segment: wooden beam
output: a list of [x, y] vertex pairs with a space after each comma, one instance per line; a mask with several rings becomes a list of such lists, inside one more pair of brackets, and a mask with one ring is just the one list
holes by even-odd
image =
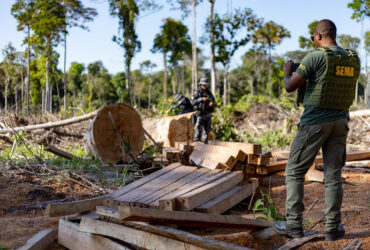
[[27, 240], [26, 244], [19, 248], [17, 249], [20, 250], [42, 250], [47, 249], [49, 245], [55, 241], [55, 233], [54, 229], [46, 229], [41, 231], [40, 231], [33, 236], [29, 239]]
[[227, 154], [223, 154], [211, 153], [210, 152], [206, 153], [202, 151], [196, 150], [194, 150], [189, 157], [189, 161], [190, 160], [196, 165], [204, 167], [211, 169], [223, 169], [222, 163], [227, 164], [229, 169], [232, 169], [234, 162], [236, 165], [236, 163], [233, 159], [230, 161], [231, 156]]
[[268, 171], [269, 173], [285, 170], [288, 160], [283, 160], [281, 161], [271, 162], [267, 165]]
[[129, 221], [125, 222], [121, 222], [119, 218], [119, 213], [117, 210], [106, 207], [97, 207], [97, 214], [100, 215], [103, 220], [113, 221], [115, 223], [119, 223], [125, 226], [131, 227], [140, 230], [160, 235], [166, 237], [179, 240], [197, 246], [207, 249], [224, 250], [245, 250], [249, 248], [241, 247], [219, 241], [189, 233], [181, 230], [176, 229], [162, 225], [155, 225], [149, 224], [142, 222], [131, 222]]
[[222, 147], [236, 148], [241, 150], [247, 154], [261, 154], [262, 152], [262, 145], [244, 143], [238, 142], [227, 142], [211, 140], [208, 143], [211, 145], [224, 146]]
[[169, 238], [159, 235], [125, 226], [86, 218], [82, 218], [79, 229], [82, 232], [102, 235], [114, 238], [120, 240], [138, 247], [144, 249], [154, 249], [159, 250], [174, 249], [184, 250], [193, 249], [191, 250], [205, 249], [200, 247], [187, 243]]
[[125, 186], [124, 187], [117, 190], [111, 194], [109, 196], [114, 199], [131, 191], [136, 189], [141, 186], [150, 181], [157, 178], [162, 175], [167, 173], [176, 168], [181, 166], [181, 164], [179, 163], [173, 163], [168, 166], [149, 175], [144, 177]]
[[249, 154], [248, 157], [248, 164], [257, 165], [268, 165], [270, 161], [271, 156], [257, 155], [253, 154]]
[[233, 207], [248, 197], [251, 196], [256, 189], [258, 185], [258, 181], [249, 181], [249, 183], [240, 186], [236, 186], [227, 192], [204, 204], [194, 209], [194, 211], [199, 212], [211, 214], [220, 214], [225, 212]]
[[120, 219], [123, 221], [136, 221], [175, 224], [177, 225], [201, 227], [209, 227], [232, 228], [247, 229], [264, 228], [272, 226], [272, 223], [265, 221], [248, 219], [241, 216], [235, 215], [225, 215], [207, 214], [195, 212], [169, 211], [158, 209], [143, 208], [124, 206], [120, 206], [119, 209]]
[[133, 248], [124, 246], [112, 240], [99, 235], [94, 235], [89, 233], [79, 232], [79, 224], [75, 223], [61, 219], [59, 221], [58, 239], [58, 243], [63, 246], [71, 250], [79, 250], [83, 249], [94, 250], [110, 249], [119, 250], [129, 250]]
[[311, 167], [308, 171], [306, 175], [307, 179], [310, 181], [324, 183], [324, 172], [322, 171], [317, 170], [313, 167]]
[[227, 175], [230, 172], [221, 172], [221, 170], [210, 170], [210, 171], [198, 178], [193, 181], [174, 191], [162, 197], [158, 200], [154, 201], [151, 205], [159, 205], [161, 209], [170, 210], [174, 210], [176, 207], [176, 198], [184, 194], [192, 191], [196, 189], [209, 183], [210, 183], [214, 182], [223, 177]]
[[324, 235], [319, 232], [318, 233], [312, 234], [301, 238], [297, 238], [290, 241], [284, 245], [278, 248], [277, 250], [288, 250], [296, 248], [314, 239], [323, 239], [324, 237]]
[[176, 210], [185, 211], [189, 211], [201, 205], [210, 200], [215, 198], [219, 195], [229, 190], [238, 184], [243, 180], [244, 176], [242, 172], [233, 172], [224, 177], [212, 183], [210, 183], [197, 189], [176, 198], [177, 202], [176, 203]]
[[196, 143], [194, 147], [194, 150], [200, 151], [207, 155], [207, 153], [216, 154], [227, 155], [235, 157], [238, 161], [244, 162], [246, 159], [248, 155], [240, 149], [235, 147], [226, 147], [222, 146], [212, 145], [201, 143]]
[[68, 215], [78, 213], [88, 212], [96, 209], [96, 206], [102, 206], [105, 198], [104, 196], [96, 198], [77, 201], [62, 203], [56, 203], [48, 204], [45, 211], [45, 214], [51, 217], [58, 216]]

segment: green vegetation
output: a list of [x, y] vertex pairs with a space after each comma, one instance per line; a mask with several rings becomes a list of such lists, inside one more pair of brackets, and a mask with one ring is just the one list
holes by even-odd
[[285, 220], [285, 218], [279, 215], [278, 216], [277, 210], [272, 199], [269, 195], [264, 193], [261, 191], [262, 198], [256, 200], [253, 207], [253, 211], [254, 213], [260, 211], [265, 215], [265, 217], [261, 216], [256, 219], [271, 221], [281, 220]]

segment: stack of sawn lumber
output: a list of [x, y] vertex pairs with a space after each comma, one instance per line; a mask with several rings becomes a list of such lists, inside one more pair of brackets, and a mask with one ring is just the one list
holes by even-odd
[[244, 174], [240, 171], [231, 172], [218, 169], [199, 168], [191, 166], [185, 166], [178, 163], [173, 163], [168, 166], [123, 187], [110, 194], [105, 200], [104, 204], [115, 209], [119, 206], [123, 205], [136, 207], [183, 211], [195, 211], [207, 213], [220, 214], [228, 210], [254, 193], [258, 185], [258, 181], [244, 181]]
[[171, 224], [194, 227], [231, 228], [254, 230], [271, 227], [271, 222], [250, 219], [237, 215], [213, 215], [194, 212], [169, 211], [157, 209], [143, 208], [124, 206], [119, 206], [117, 210], [103, 206], [97, 206], [95, 215], [68, 218], [59, 220], [58, 239], [58, 243], [67, 248], [74, 250], [87, 249], [91, 250], [104, 249], [154, 249], [158, 250], [165, 249], [187, 250], [192, 249], [220, 249], [245, 250], [250, 248], [242, 247], [208, 238], [170, 227]]
[[209, 141], [209, 144], [199, 143], [193, 144], [193, 152], [188, 159], [196, 165], [211, 169], [220, 169], [232, 171], [241, 171], [249, 176], [262, 175], [266, 175], [278, 171], [285, 170], [285, 164], [277, 164], [276, 162], [270, 163], [272, 156], [270, 152], [263, 151], [261, 145], [245, 143], [235, 142]]

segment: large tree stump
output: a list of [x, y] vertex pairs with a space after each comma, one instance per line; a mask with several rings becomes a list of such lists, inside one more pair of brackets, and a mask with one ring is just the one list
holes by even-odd
[[122, 141], [120, 136], [117, 132], [113, 123], [109, 115], [109, 111], [112, 115], [123, 140], [127, 147], [134, 157], [137, 157], [142, 150], [144, 142], [144, 132], [140, 116], [133, 108], [127, 105], [119, 103], [117, 103], [105, 107], [101, 109], [90, 123], [87, 130], [84, 140], [86, 151], [91, 153], [102, 162], [115, 164], [121, 161], [128, 162], [131, 158], [130, 154], [126, 151], [122, 149], [121, 145]]

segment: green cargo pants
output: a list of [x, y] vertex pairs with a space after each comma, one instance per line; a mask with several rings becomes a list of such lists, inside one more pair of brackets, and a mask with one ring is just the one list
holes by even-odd
[[340, 212], [343, 194], [341, 176], [341, 170], [345, 163], [346, 153], [346, 144], [347, 134], [349, 130], [347, 119], [342, 119], [317, 125], [299, 125], [299, 129], [291, 146], [290, 156], [286, 168], [286, 187], [287, 191], [286, 210], [287, 224], [295, 228], [302, 228], [302, 217], [304, 209], [303, 199], [304, 193], [304, 187], [305, 175], [312, 165], [317, 154], [322, 146], [324, 164], [325, 186], [325, 227], [326, 231], [331, 231], [336, 230], [337, 226], [341, 221], [341, 216]]

